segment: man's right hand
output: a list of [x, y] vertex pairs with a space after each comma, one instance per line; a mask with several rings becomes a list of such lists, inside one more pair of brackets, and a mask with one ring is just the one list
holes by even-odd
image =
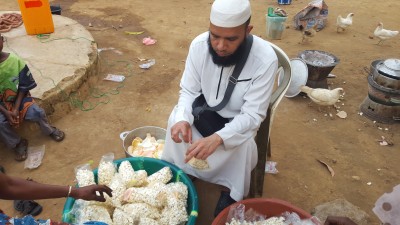
[[332, 216], [328, 216], [324, 224], [325, 225], [357, 225], [357, 224], [347, 217], [340, 217]]
[[14, 112], [6, 111], [5, 112], [5, 116], [9, 122], [10, 124], [10, 125], [14, 126], [18, 125], [19, 121], [19, 117], [18, 112], [12, 111]]
[[[172, 126], [171, 129], [171, 137], [175, 143], [181, 143], [183, 138], [183, 141], [186, 143], [192, 143], [192, 132], [190, 124], [186, 121], [181, 121]], [[182, 138], [181, 140], [179, 133], [180, 135], [181, 133]]]

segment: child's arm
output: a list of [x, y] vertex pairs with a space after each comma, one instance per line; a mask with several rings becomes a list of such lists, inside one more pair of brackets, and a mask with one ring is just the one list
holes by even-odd
[[18, 113], [16, 116], [12, 116], [14, 115], [0, 104], [0, 111], [7, 119], [11, 125], [14, 125], [18, 123]]

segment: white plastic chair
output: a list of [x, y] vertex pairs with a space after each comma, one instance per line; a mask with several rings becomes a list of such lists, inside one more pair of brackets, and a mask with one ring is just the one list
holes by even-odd
[[276, 75], [276, 77], [283, 72], [283, 77], [280, 79], [279, 86], [273, 91], [265, 120], [262, 122], [260, 127], [255, 138], [258, 150], [258, 161], [256, 166], [251, 175], [251, 180], [249, 197], [262, 196], [263, 190], [265, 171], [265, 167], [267, 156], [270, 157], [271, 155], [271, 151], [270, 136], [273, 119], [275, 114], [275, 110], [278, 105], [289, 87], [290, 82], [292, 77], [290, 60], [283, 50], [274, 44], [270, 43], [273, 48], [274, 49], [278, 59], [278, 69]]

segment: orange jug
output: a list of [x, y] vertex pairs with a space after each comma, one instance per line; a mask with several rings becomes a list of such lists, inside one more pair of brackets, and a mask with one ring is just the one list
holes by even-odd
[[54, 26], [51, 13], [49, 1], [47, 0], [18, 0], [22, 16], [23, 21], [27, 34], [33, 35], [38, 34], [45, 34], [54, 32]]

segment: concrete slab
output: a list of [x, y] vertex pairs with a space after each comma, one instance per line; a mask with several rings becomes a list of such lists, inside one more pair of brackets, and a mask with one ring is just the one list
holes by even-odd
[[[55, 31], [48, 36], [27, 35], [24, 25], [3, 34], [6, 38], [3, 51], [10, 52], [14, 52], [26, 61], [38, 85], [36, 88], [31, 91], [32, 96], [39, 100], [39, 104], [46, 109], [47, 113], [55, 112], [56, 104], [67, 99], [71, 92], [75, 92], [89, 77], [96, 74], [97, 58], [97, 46], [91, 34], [80, 24], [76, 21], [69, 18], [58, 15], [53, 15], [53, 20]], [[0, 10], [0, 15], [7, 12]]]

